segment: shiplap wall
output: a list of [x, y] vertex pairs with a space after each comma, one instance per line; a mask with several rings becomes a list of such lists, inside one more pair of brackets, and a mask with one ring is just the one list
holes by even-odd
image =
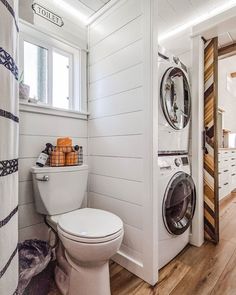
[[[150, 283], [156, 282], [157, 272], [156, 268], [154, 278], [152, 272], [155, 261], [151, 253], [147, 259], [153, 240], [153, 236], [150, 232], [153, 228], [152, 212], [147, 213], [154, 205], [149, 191], [152, 174], [150, 174], [151, 166], [149, 161], [152, 156], [152, 151], [149, 145], [152, 141], [152, 128], [147, 129], [148, 121], [152, 126], [152, 113], [148, 113], [152, 97], [150, 97], [151, 77], [146, 79], [150, 72], [145, 72], [150, 70], [149, 58], [152, 51], [150, 39], [152, 34], [150, 21], [151, 7], [155, 1], [139, 0], [120, 0], [114, 6], [98, 18], [89, 28], [89, 137], [89, 163], [90, 167], [89, 186], [89, 206], [110, 211], [120, 216], [124, 223], [125, 235], [119, 254], [115, 260]], [[143, 243], [148, 237], [149, 243]], [[148, 262], [149, 257], [152, 262]]]
[[20, 130], [19, 173], [19, 240], [22, 241], [26, 239], [36, 238], [41, 239], [47, 239], [47, 229], [43, 222], [43, 218], [41, 215], [37, 214], [34, 205], [34, 201], [32, 183], [32, 177], [29, 169], [34, 165], [39, 154], [43, 150], [46, 143], [49, 142], [55, 145], [57, 137], [69, 136], [73, 138], [73, 143], [76, 144], [82, 145], [84, 149], [85, 161], [87, 163], [87, 152], [88, 148], [87, 141], [87, 120], [83, 120], [72, 118], [43, 114], [39, 114], [30, 112], [20, 111]]

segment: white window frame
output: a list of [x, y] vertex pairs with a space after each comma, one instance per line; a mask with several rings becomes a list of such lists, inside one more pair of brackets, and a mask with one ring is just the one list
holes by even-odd
[[[75, 82], [74, 75], [74, 64], [73, 59], [74, 61], [73, 54], [66, 52], [58, 48], [53, 48], [55, 47], [51, 48], [50, 56], [52, 59], [53, 55], [53, 51], [54, 52], [58, 53], [66, 57], [68, 57], [69, 61], [69, 109], [71, 110], [75, 110], [74, 97], [74, 86]], [[50, 63], [49, 69], [51, 70], [50, 77], [51, 81], [49, 87], [49, 103], [52, 107], [53, 105], [53, 86], [54, 88], [53, 81], [53, 63], [51, 60]]]
[[[53, 83], [52, 74], [52, 55], [53, 51], [57, 52], [68, 57], [70, 61], [69, 77], [70, 81], [69, 96], [69, 107], [68, 111], [73, 111], [81, 113], [86, 113], [88, 109], [85, 109], [85, 101], [87, 98], [83, 97], [84, 87], [82, 84], [82, 77], [87, 74], [82, 72], [87, 70], [82, 68], [81, 49], [61, 40], [46, 33], [41, 32], [32, 26], [24, 23], [20, 23], [20, 57], [19, 68], [21, 73], [24, 67], [24, 41], [46, 48], [48, 51], [48, 102], [45, 106], [57, 109], [52, 104]], [[67, 111], [67, 108], [62, 110]], [[41, 106], [44, 103], [40, 103]]]

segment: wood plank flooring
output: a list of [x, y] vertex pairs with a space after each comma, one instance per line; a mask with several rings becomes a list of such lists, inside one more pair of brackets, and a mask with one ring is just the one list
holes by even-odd
[[[160, 271], [160, 279], [158, 284], [153, 287], [149, 285], [117, 264], [112, 262], [110, 266], [112, 295], [236, 295], [236, 194], [233, 194], [223, 202], [220, 207], [220, 230], [221, 238], [220, 243], [216, 246], [211, 243], [207, 242], [200, 248], [189, 246], [184, 249], [175, 259]], [[54, 286], [48, 295], [60, 295]], [[32, 293], [32, 295], [37, 295]]]
[[209, 295], [236, 295], [236, 194], [232, 194], [220, 207], [220, 226], [221, 242], [216, 246], [207, 242], [200, 248], [189, 246], [185, 249], [169, 264], [160, 271], [160, 281], [156, 286], [152, 287], [147, 284], [118, 265], [114, 263], [111, 264], [110, 273], [111, 271], [111, 283], [112, 295]]

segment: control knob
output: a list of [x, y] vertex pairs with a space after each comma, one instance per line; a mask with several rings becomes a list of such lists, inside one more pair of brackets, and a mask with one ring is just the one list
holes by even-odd
[[175, 161], [174, 161], [176, 166], [179, 167], [181, 166], [181, 160], [178, 158], [176, 158]]

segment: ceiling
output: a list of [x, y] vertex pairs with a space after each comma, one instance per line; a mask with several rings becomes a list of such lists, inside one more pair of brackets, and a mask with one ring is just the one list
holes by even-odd
[[189, 22], [193, 21], [193, 19], [196, 19], [203, 15], [209, 14], [215, 9], [226, 4], [230, 0], [158, 0], [159, 8], [159, 34], [161, 35], [165, 34], [170, 31]]
[[90, 10], [90, 15], [88, 16], [90, 16], [97, 11], [103, 7], [106, 3], [110, 1], [111, 0], [78, 0], [81, 4], [85, 6]]
[[[160, 41], [160, 45], [164, 47], [171, 52], [178, 56], [184, 55], [190, 52], [191, 44], [191, 30], [193, 23], [197, 24], [203, 21], [203, 15], [206, 20], [210, 16], [218, 14], [224, 10], [229, 9], [229, 4], [234, 5], [236, 4], [236, 1], [222, 0], [159, 0], [159, 37], [162, 37]], [[236, 41], [236, 29], [223, 34], [219, 36], [219, 46], [222, 47], [231, 44]], [[170, 37], [166, 38], [166, 37], [171, 32], [174, 34]], [[176, 33], [175, 33], [180, 27], [185, 28]]]

